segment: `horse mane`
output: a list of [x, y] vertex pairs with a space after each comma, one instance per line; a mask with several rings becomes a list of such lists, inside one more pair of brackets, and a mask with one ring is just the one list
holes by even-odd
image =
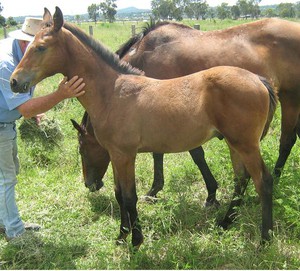
[[160, 21], [156, 22], [151, 18], [149, 23], [147, 22], [145, 26], [142, 27], [142, 31], [131, 38], [120, 47], [116, 52], [116, 54], [119, 55], [120, 60], [121, 59], [125, 56], [133, 45], [141, 41], [146, 35], [162, 26], [169, 25], [173, 25], [177, 27], [188, 29], [192, 29], [189, 26], [173, 22], [164, 21]]
[[87, 34], [82, 30], [73, 24], [72, 24], [65, 22], [64, 24], [64, 28], [68, 30], [74, 35], [83, 43], [88, 46], [95, 52], [109, 65], [118, 72], [124, 74], [126, 74], [143, 75], [144, 73], [140, 70], [131, 66], [130, 64], [124, 61], [120, 60], [120, 59], [117, 54], [116, 54], [112, 52], [107, 48], [103, 46], [100, 42], [95, 39]]

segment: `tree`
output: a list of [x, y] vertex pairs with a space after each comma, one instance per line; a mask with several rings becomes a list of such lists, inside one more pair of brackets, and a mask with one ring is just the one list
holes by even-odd
[[76, 16], [75, 14], [75, 19], [78, 24], [80, 24], [81, 18], [81, 17], [78, 13]]
[[17, 24], [17, 23], [14, 19], [13, 17], [8, 17], [6, 23], [7, 25], [12, 26], [16, 26]]
[[101, 2], [99, 6], [100, 6], [100, 9], [105, 19], [109, 21], [109, 23], [111, 23], [115, 21], [115, 16], [117, 12], [116, 7], [117, 9], [117, 5], [115, 4], [116, 0], [105, 0], [105, 2]]
[[6, 26], [6, 20], [1, 14], [0, 16], [0, 24], [2, 27]]
[[229, 8], [228, 3], [223, 3], [219, 6], [217, 6], [217, 11], [216, 9], [217, 15], [217, 17], [222, 20], [226, 18], [229, 18], [230, 16], [230, 6]]
[[245, 0], [238, 0], [237, 2], [237, 6], [239, 7], [241, 15], [245, 17], [246, 19], [249, 14], [250, 16], [250, 10], [251, 10], [250, 6], [249, 1]]
[[238, 0], [237, 3], [238, 6], [241, 12], [241, 16], [242, 15], [246, 18], [250, 16], [253, 18], [258, 18], [258, 17], [260, 14], [260, 9], [258, 5], [261, 1], [262, 0]]
[[198, 20], [201, 18], [205, 18], [208, 10], [209, 6], [206, 1], [207, 0], [186, 0], [185, 3], [185, 11], [186, 15], [190, 18], [195, 18]]
[[209, 7], [206, 15], [207, 15], [208, 18], [213, 19], [215, 18], [215, 10], [213, 8]]
[[300, 2], [298, 2], [300, 1], [296, 2], [295, 7], [294, 5], [296, 13], [296, 17], [298, 17], [299, 19], [300, 15]]
[[89, 18], [93, 20], [95, 23], [95, 25], [99, 17], [99, 5], [93, 4], [89, 6], [88, 5], [88, 10]]
[[152, 12], [156, 20], [157, 19], [164, 19], [162, 20], [171, 19], [182, 20], [183, 13], [184, 9], [184, 1], [180, 0], [152, 0], [151, 3]]
[[240, 10], [238, 6], [236, 5], [235, 5], [231, 7], [231, 14], [232, 16], [235, 20], [239, 18], [240, 16]]
[[288, 18], [294, 18], [296, 15], [296, 11], [295, 6], [291, 3], [280, 3], [276, 8], [276, 9], [278, 12], [279, 17]]
[[165, 20], [171, 18], [172, 16], [172, 12], [174, 8], [173, 3], [171, 0], [152, 0], [151, 2], [152, 12], [156, 19], [161, 19]]
[[273, 8], [269, 8], [264, 11], [264, 16], [269, 18], [277, 16], [276, 15], [276, 13], [274, 9]]

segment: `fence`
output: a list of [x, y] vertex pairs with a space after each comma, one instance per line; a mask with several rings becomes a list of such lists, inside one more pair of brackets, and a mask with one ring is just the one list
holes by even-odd
[[[133, 38], [136, 34], [136, 25], [132, 24], [131, 27], [131, 34]], [[90, 25], [89, 28], [89, 33], [92, 37], [93, 35], [93, 26]], [[194, 27], [194, 29], [200, 30], [200, 26], [199, 24], [195, 24]]]

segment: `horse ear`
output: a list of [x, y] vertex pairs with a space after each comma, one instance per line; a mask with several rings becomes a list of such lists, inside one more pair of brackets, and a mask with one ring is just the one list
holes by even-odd
[[64, 21], [63, 16], [63, 14], [59, 7], [56, 7], [56, 10], [53, 16], [54, 22], [54, 31], [57, 32], [60, 30], [63, 25]]
[[52, 25], [53, 23], [53, 19], [51, 14], [49, 10], [45, 7], [44, 9], [43, 22], [45, 27], [48, 27]]
[[71, 121], [73, 125], [73, 126], [79, 133], [83, 135], [84, 134], [85, 134], [84, 130], [82, 128], [75, 120], [71, 119]]
[[49, 21], [52, 20], [52, 16], [49, 10], [45, 7], [44, 10], [43, 20], [45, 21]]

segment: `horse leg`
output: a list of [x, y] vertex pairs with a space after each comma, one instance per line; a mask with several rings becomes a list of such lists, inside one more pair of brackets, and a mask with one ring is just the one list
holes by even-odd
[[218, 187], [218, 184], [211, 172], [206, 162], [203, 148], [200, 145], [200, 147], [190, 150], [189, 152], [194, 162], [198, 167], [202, 175], [205, 182], [208, 193], [208, 197], [207, 197], [205, 205], [206, 207], [214, 205], [220, 205], [216, 198], [216, 191]]
[[135, 179], [135, 155], [131, 155], [118, 153], [119, 154], [110, 153], [111, 160], [113, 168], [115, 183], [115, 191], [117, 200], [120, 206], [121, 218], [120, 233], [118, 237], [117, 242], [123, 242], [132, 230], [132, 245], [138, 248], [142, 244], [143, 240], [143, 236], [141, 227], [139, 222], [138, 213], [136, 208], [137, 200], [138, 200], [136, 192]]
[[276, 163], [274, 170], [274, 174], [278, 179], [282, 172], [284, 166], [290, 153], [292, 148], [296, 141], [296, 127], [299, 114], [299, 110], [297, 106], [295, 106], [284, 99], [281, 102], [282, 113], [282, 117], [281, 124], [282, 128], [280, 140], [279, 156]]
[[164, 183], [163, 164], [163, 158], [164, 154], [158, 153], [153, 153], [154, 165], [154, 180], [151, 188], [146, 195], [146, 196], [151, 197], [156, 197], [157, 193], [163, 189]]
[[232, 149], [230, 147], [230, 153], [234, 172], [235, 176], [234, 180], [235, 184], [234, 191], [231, 203], [226, 214], [224, 218], [219, 224], [222, 228], [227, 229], [229, 225], [233, 222], [236, 217], [237, 213], [236, 212], [236, 207], [240, 206], [242, 202], [242, 197], [246, 189], [250, 177], [245, 167], [240, 158], [239, 154]]
[[129, 217], [129, 215], [125, 207], [124, 202], [122, 197], [122, 193], [121, 188], [117, 183], [115, 186], [115, 196], [120, 207], [121, 222], [120, 229], [120, 233], [118, 237], [117, 238], [117, 244], [122, 244], [127, 241], [126, 240], [127, 237], [130, 233], [131, 227]]
[[273, 182], [273, 178], [272, 176], [266, 167], [259, 150], [259, 147], [249, 146], [248, 148], [244, 148], [239, 150], [239, 154], [247, 170], [252, 178], [253, 179], [256, 191], [259, 194], [262, 207], [262, 229], [261, 236], [263, 241], [270, 239], [269, 231], [273, 229], [272, 204]]

